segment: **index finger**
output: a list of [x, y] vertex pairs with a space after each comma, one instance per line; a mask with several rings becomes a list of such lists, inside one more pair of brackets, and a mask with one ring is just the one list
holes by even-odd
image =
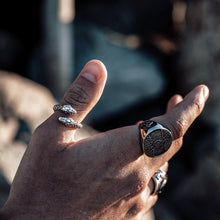
[[[182, 138], [185, 133], [194, 120], [199, 116], [203, 109], [206, 101], [208, 97], [209, 91], [207, 87], [203, 85], [200, 85], [193, 90], [181, 101], [173, 107], [171, 111], [161, 116], [153, 118], [151, 119], [160, 123], [171, 131], [173, 137], [173, 141], [171, 146], [168, 151], [161, 155], [157, 157], [153, 158], [145, 156], [147, 165], [152, 168], [152, 173], [156, 170], [166, 162], [181, 148], [182, 142]], [[102, 157], [108, 161], [110, 160], [115, 161], [115, 157], [121, 162], [128, 163], [133, 161], [139, 158], [143, 153], [140, 143], [138, 127], [137, 125], [125, 127], [106, 132], [104, 136], [106, 141], [101, 134], [101, 140], [97, 143], [99, 146], [99, 150], [103, 149]], [[91, 142], [95, 142], [99, 139], [93, 138], [90, 142], [90, 146], [94, 144], [96, 144]]]
[[165, 127], [169, 129], [171, 132], [173, 137], [173, 141], [171, 146], [169, 150], [167, 152], [160, 156], [152, 159], [153, 164], [155, 164], [155, 166], [159, 166], [156, 164], [162, 164], [167, 161], [177, 153], [181, 147], [182, 145], [182, 139], [184, 135], [190, 126], [193, 122], [201, 113], [204, 107], [209, 95], [209, 91], [208, 87], [204, 85], [200, 85], [195, 88], [180, 102], [171, 110], [164, 115], [151, 119], [161, 124]]
[[170, 111], [164, 115], [157, 117], [153, 118], [152, 120], [153, 120], [160, 123], [171, 131], [174, 140], [184, 136], [184, 135], [188, 129], [195, 119], [199, 116], [203, 109], [205, 105], [206, 100], [207, 100], [209, 95], [209, 91], [208, 87], [204, 85], [200, 85], [195, 88], [180, 102]]

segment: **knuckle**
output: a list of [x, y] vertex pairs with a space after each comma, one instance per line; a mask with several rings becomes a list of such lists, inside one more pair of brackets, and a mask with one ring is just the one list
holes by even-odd
[[155, 204], [158, 200], [158, 196], [157, 195], [155, 196], [153, 197], [155, 198], [149, 197], [148, 202], [149, 203], [151, 207], [150, 208], [155, 205]]
[[185, 131], [185, 125], [184, 127], [185, 122], [182, 120], [178, 120], [173, 124], [171, 124], [171, 129], [173, 136], [174, 139], [178, 139], [178, 138], [183, 136]]
[[71, 88], [67, 95], [64, 98], [64, 100], [65, 102], [75, 106], [78, 110], [83, 109], [83, 106], [87, 105], [89, 103], [90, 97], [87, 91], [81, 86], [76, 84], [75, 86], [74, 84], [74, 88]]
[[142, 211], [144, 207], [144, 203], [142, 201], [138, 201], [134, 204], [133, 204], [127, 212], [126, 214], [126, 218], [130, 218], [135, 216], [139, 214], [138, 213]]
[[141, 172], [138, 172], [138, 171], [134, 173], [134, 179], [135, 183], [134, 185], [134, 189], [133, 193], [136, 195], [137, 194], [139, 194], [144, 191], [147, 186], [147, 179], [145, 175]]
[[183, 138], [178, 138], [180, 139], [177, 139], [175, 143], [176, 143], [176, 149], [178, 150], [182, 147], [183, 143]]
[[193, 104], [195, 107], [195, 111], [198, 116], [202, 111], [202, 106], [200, 102], [198, 101], [200, 100], [195, 100], [193, 103]]

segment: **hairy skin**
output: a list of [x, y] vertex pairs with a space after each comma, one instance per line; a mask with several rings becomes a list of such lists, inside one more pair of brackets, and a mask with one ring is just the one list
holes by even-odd
[[[66, 220], [71, 219], [141, 219], [157, 201], [157, 195], [150, 195], [154, 188], [151, 178], [155, 172], [160, 168], [166, 171], [168, 167], [167, 161], [182, 147], [182, 138], [190, 125], [203, 109], [209, 93], [207, 86], [201, 85], [190, 92], [184, 99], [179, 95], [175, 95], [169, 100], [166, 114], [152, 119], [171, 129], [174, 139], [172, 145], [166, 153], [156, 158], [150, 158], [144, 155], [140, 147], [138, 126], [134, 125], [105, 132], [77, 142], [74, 141], [74, 129], [67, 128], [56, 120], [62, 113], [56, 112], [36, 129], [27, 148], [13, 182], [8, 200], [0, 213], [0, 218], [17, 220], [28, 219], [45, 219], [49, 220], [58, 219]], [[70, 104], [79, 112], [71, 117], [76, 121], [81, 122], [100, 98], [105, 84], [107, 74], [104, 66], [100, 61], [94, 60], [86, 64], [81, 73], [61, 100], [61, 104]]]

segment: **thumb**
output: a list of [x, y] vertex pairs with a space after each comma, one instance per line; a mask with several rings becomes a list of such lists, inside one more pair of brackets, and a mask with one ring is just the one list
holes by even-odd
[[77, 112], [72, 118], [76, 121], [81, 122], [85, 117], [91, 110], [93, 108], [100, 98], [102, 94], [105, 84], [107, 76], [107, 72], [105, 67], [103, 63], [101, 61], [95, 60], [91, 60], [86, 64], [81, 72], [77, 78], [72, 84], [66, 93], [61, 101], [61, 104], [70, 104]]
[[67, 143], [73, 140], [73, 131], [76, 129], [72, 128], [66, 127], [57, 120], [61, 116], [70, 117], [77, 122], [81, 122], [85, 117], [91, 110], [99, 100], [102, 94], [105, 84], [107, 77], [107, 73], [106, 69], [104, 65], [101, 61], [95, 60], [90, 60], [84, 67], [80, 74], [72, 84], [65, 94], [60, 103], [60, 104], [65, 105], [71, 105], [77, 112], [76, 114], [67, 116], [63, 113], [59, 111], [56, 111], [49, 120], [48, 124], [49, 123], [53, 124], [52, 127], [56, 123], [55, 135], [58, 140]]

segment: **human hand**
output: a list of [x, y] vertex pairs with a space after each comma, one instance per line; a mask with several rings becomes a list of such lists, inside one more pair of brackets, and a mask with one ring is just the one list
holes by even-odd
[[[138, 125], [134, 125], [113, 130], [90, 137], [76, 142], [74, 138], [74, 129], [65, 127], [56, 119], [63, 114], [57, 111], [47, 120], [37, 128], [33, 135], [13, 181], [9, 198], [7, 202], [0, 213], [1, 219], [63, 219], [130, 219], [141, 219], [157, 200], [157, 195], [152, 195], [153, 187], [152, 177], [159, 168], [166, 171], [168, 160], [182, 147], [182, 138], [190, 125], [203, 109], [209, 93], [206, 86], [201, 85], [192, 90], [184, 99], [179, 95], [175, 95], [169, 100], [166, 114], [152, 119], [167, 127], [172, 132], [173, 142], [168, 151], [159, 157], [151, 158], [144, 155], [140, 146]], [[76, 121], [81, 122], [97, 102], [100, 97], [106, 81], [106, 71], [104, 65], [98, 61], [90, 61], [84, 68], [62, 99], [61, 104], [70, 104], [79, 112], [71, 117]]]

